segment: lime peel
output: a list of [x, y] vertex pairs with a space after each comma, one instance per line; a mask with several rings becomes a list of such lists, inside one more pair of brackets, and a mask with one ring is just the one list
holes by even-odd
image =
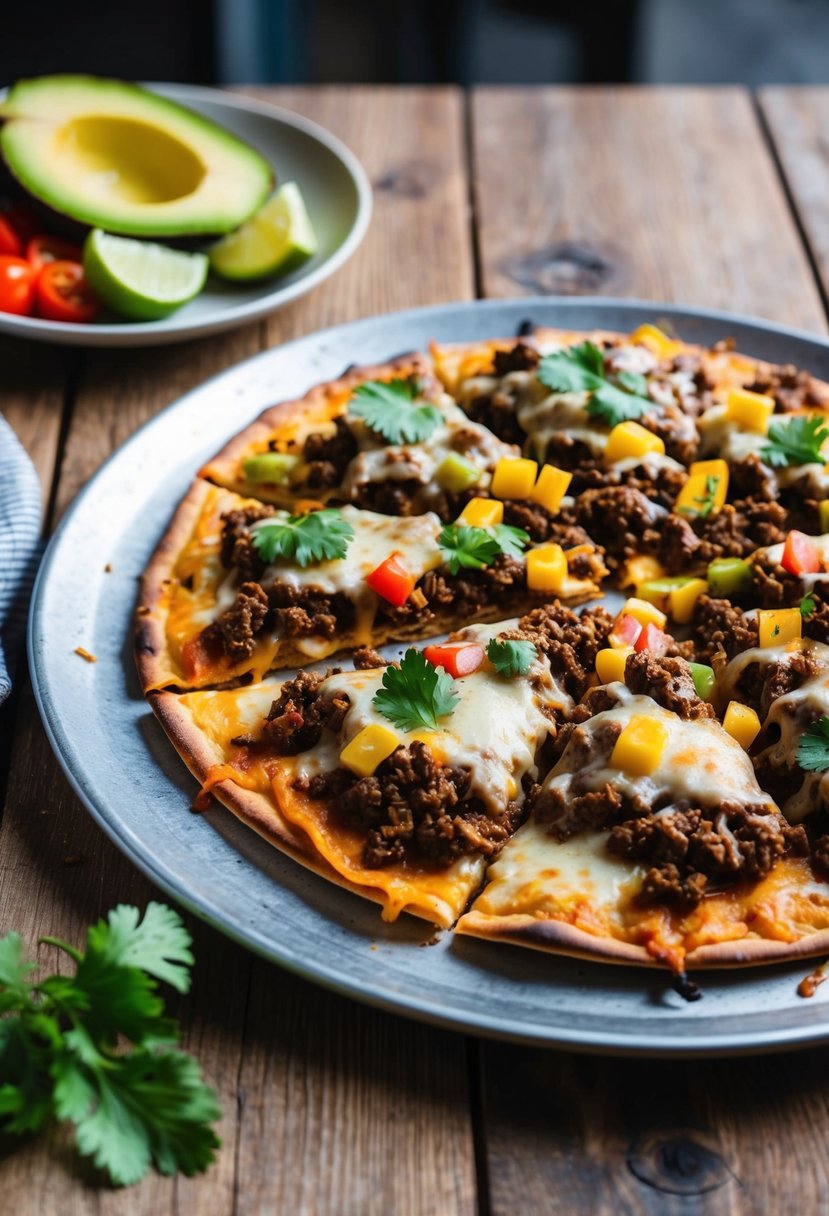
[[206, 254], [183, 252], [155, 243], [116, 236], [94, 228], [89, 234], [84, 245], [84, 271], [89, 284], [105, 304], [120, 315], [136, 320], [159, 320], [165, 318], [199, 294], [205, 283], [209, 265]]
[[252, 218], [212, 247], [209, 254], [211, 269], [223, 278], [238, 281], [246, 281], [287, 274], [295, 269], [317, 251], [318, 242], [299, 187], [293, 182], [285, 182]]

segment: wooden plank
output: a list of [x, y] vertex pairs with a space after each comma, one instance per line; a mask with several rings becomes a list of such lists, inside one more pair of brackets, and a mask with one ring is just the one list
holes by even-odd
[[829, 298], [829, 149], [826, 142], [826, 132], [829, 127], [829, 89], [769, 87], [759, 91], [758, 103], [779, 160], [790, 196], [808, 242], [825, 299]]
[[522, 294], [587, 294], [649, 297], [757, 314], [786, 324], [824, 331], [826, 325], [820, 300], [775, 168], [764, 144], [748, 95], [737, 88], [551, 89], [482, 89], [473, 96], [475, 185], [484, 294], [498, 296]]
[[[545, 292], [617, 294], [746, 311], [824, 332], [827, 325], [809, 263], [747, 96], [738, 90], [482, 90], [473, 100], [473, 150], [482, 280], [488, 295]], [[486, 1148], [492, 1216], [631, 1213], [643, 1216], [737, 1216], [827, 1210], [827, 1179], [822, 1150], [829, 1128], [825, 1089], [827, 1052], [763, 1060], [762, 1069], [742, 1061], [707, 1063], [613, 1061], [481, 1043], [482, 1140]]]
[[[22, 1146], [1, 1165], [6, 1204], [22, 1216], [130, 1216], [172, 1211], [218, 1214], [284, 1211], [319, 1214], [390, 1212], [444, 1216], [475, 1211], [475, 1177], [465, 1051], [458, 1037], [409, 1023], [326, 994], [251, 957], [209, 929], [191, 921], [198, 961], [194, 993], [177, 1003], [189, 1047], [196, 1053], [222, 1098], [224, 1148], [216, 1166], [204, 1178], [169, 1180], [154, 1176], [126, 1192], [100, 1191], [86, 1166], [76, 1164], [64, 1134]], [[269, 342], [352, 316], [446, 298], [469, 297], [473, 290], [462, 166], [462, 112], [457, 93], [411, 92], [406, 105], [393, 103], [390, 90], [335, 89], [275, 92], [271, 96], [331, 125], [367, 164], [379, 190], [371, 239], [334, 281], [267, 324]], [[86, 925], [118, 901], [145, 904], [152, 889], [98, 830], [72, 794], [49, 750], [30, 694], [22, 698], [0, 841], [0, 928], [15, 927], [29, 944], [46, 931], [78, 942]], [[261, 326], [182, 347], [90, 353], [79, 383], [65, 449], [56, 507], [61, 511], [107, 455], [141, 423], [205, 377], [258, 350], [267, 336]], [[429, 233], [440, 251], [440, 265], [422, 254]], [[408, 166], [416, 185], [403, 186], [397, 176]], [[421, 144], [443, 141], [437, 152]]]

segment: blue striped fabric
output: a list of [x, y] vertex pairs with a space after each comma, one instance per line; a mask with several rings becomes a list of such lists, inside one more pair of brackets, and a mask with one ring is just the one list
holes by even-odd
[[22, 646], [29, 596], [41, 553], [40, 530], [40, 486], [37, 474], [27, 454], [5, 419], [0, 414], [0, 704], [11, 692], [11, 679]]

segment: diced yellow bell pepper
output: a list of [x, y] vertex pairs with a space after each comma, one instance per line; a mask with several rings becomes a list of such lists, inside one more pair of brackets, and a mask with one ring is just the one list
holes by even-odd
[[769, 647], [782, 646], [802, 637], [802, 615], [799, 607], [771, 610], [759, 610], [757, 614], [759, 630], [759, 643], [761, 647]]
[[409, 742], [418, 741], [424, 743], [429, 749], [437, 763], [442, 764], [447, 763], [447, 757], [443, 746], [444, 732], [424, 729], [412, 733], [408, 739]]
[[667, 615], [655, 605], [646, 600], [635, 597], [630, 597], [625, 602], [619, 614], [620, 616], [624, 614], [632, 617], [643, 626], [650, 623], [662, 630], [667, 622]]
[[723, 726], [726, 732], [733, 738], [747, 751], [761, 729], [761, 723], [755, 710], [736, 701], [730, 701], [723, 719]]
[[380, 763], [393, 753], [400, 744], [400, 740], [393, 731], [381, 724], [370, 724], [357, 733], [340, 753], [340, 764], [362, 778], [372, 775]]
[[659, 764], [668, 736], [667, 728], [661, 720], [642, 715], [637, 715], [632, 717], [616, 740], [611, 757], [611, 765], [633, 776], [646, 776], [652, 773]]
[[769, 420], [775, 408], [774, 397], [739, 388], [730, 388], [726, 400], [726, 416], [746, 430], [762, 434], [767, 432]]
[[616, 425], [609, 434], [604, 456], [608, 463], [630, 458], [640, 458], [651, 452], [665, 455], [665, 445], [661, 438], [634, 421], [626, 421]]
[[619, 586], [624, 590], [637, 587], [640, 583], [664, 577], [665, 569], [655, 557], [641, 553], [624, 562], [619, 572]]
[[602, 649], [596, 653], [595, 669], [601, 684], [607, 684], [616, 681], [624, 682], [624, 674], [627, 656], [634, 651], [632, 646], [623, 646], [625, 647]]
[[819, 503], [819, 519], [821, 534], [826, 534], [829, 530], [829, 499], [825, 499]]
[[468, 502], [458, 518], [458, 522], [467, 526], [483, 528], [499, 524], [503, 521], [504, 509], [503, 504], [500, 500], [475, 497]]
[[669, 594], [669, 609], [672, 619], [676, 622], [682, 624], [687, 623], [691, 620], [696, 603], [700, 596], [706, 593], [708, 589], [707, 581], [700, 578], [692, 578], [680, 586], [672, 588]]
[[567, 559], [562, 547], [557, 544], [546, 544], [527, 551], [526, 558], [527, 586], [530, 590], [555, 593], [560, 592], [568, 573]]
[[532, 500], [538, 503], [553, 515], [558, 512], [561, 502], [569, 487], [572, 480], [573, 474], [560, 469], [550, 464], [544, 464], [530, 495]]
[[712, 460], [692, 463], [689, 470], [689, 477], [676, 499], [674, 511], [681, 514], [692, 515], [717, 513], [722, 509], [727, 497], [729, 478], [728, 465], [723, 459]]
[[669, 357], [676, 352], [680, 344], [672, 339], [659, 328], [651, 324], [643, 324], [631, 333], [629, 340], [632, 344], [644, 345], [661, 358]]
[[498, 461], [492, 477], [491, 491], [494, 496], [500, 499], [524, 499], [529, 497], [534, 487], [538, 470], [537, 462], [529, 459], [521, 458], [503, 458]]

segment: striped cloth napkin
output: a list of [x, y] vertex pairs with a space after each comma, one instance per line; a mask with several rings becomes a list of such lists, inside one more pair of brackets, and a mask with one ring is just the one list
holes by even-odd
[[29, 596], [41, 554], [40, 527], [41, 500], [39, 479], [31, 461], [8, 423], [0, 414], [0, 704], [7, 698], [11, 690], [11, 678], [22, 646]]

